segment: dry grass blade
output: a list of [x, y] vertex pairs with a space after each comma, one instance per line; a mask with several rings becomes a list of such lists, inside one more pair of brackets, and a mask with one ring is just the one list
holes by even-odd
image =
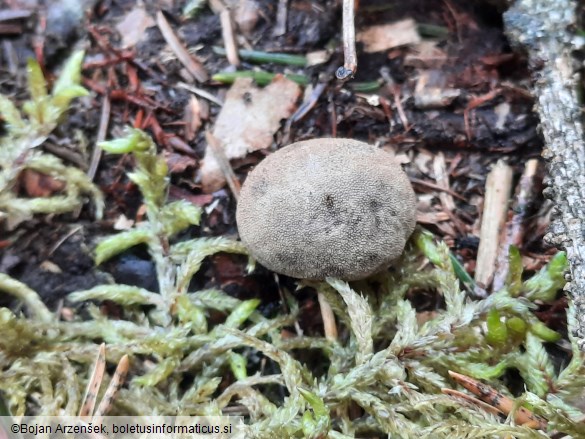
[[457, 390], [446, 388], [442, 388], [441, 392], [446, 395], [461, 399], [472, 404], [477, 406], [481, 408], [487, 412], [496, 415], [502, 415], [503, 413], [495, 407], [487, 403], [469, 395]]
[[500, 159], [488, 175], [486, 183], [485, 197], [480, 234], [480, 239], [475, 276], [475, 280], [482, 288], [487, 288], [492, 280], [500, 240], [500, 236], [506, 220], [508, 208], [508, 201], [511, 193], [513, 172], [511, 167]]
[[109, 384], [104, 396], [97, 409], [94, 417], [94, 421], [99, 424], [102, 417], [106, 415], [111, 407], [114, 399], [119, 390], [125, 382], [129, 367], [129, 359], [128, 355], [124, 355], [119, 362], [112, 379]]
[[104, 374], [106, 365], [105, 348], [105, 343], [102, 343], [99, 348], [94, 367], [87, 388], [79, 414], [80, 418], [87, 420], [93, 412], [99, 390]]
[[[515, 410], [515, 402], [493, 388], [465, 375], [460, 374], [449, 370], [449, 375], [457, 382], [472, 393], [479, 397], [483, 401], [496, 408], [507, 416]], [[529, 410], [523, 407], [518, 407], [514, 413], [514, 419], [517, 424], [545, 430], [547, 426], [547, 421], [536, 415]]]
[[433, 168], [437, 185], [442, 188], [441, 192], [438, 195], [444, 210], [450, 217], [459, 234], [466, 235], [466, 230], [462, 222], [457, 217], [455, 214], [457, 207], [453, 197], [450, 193], [450, 183], [444, 154], [440, 151], [435, 157], [433, 161]]
[[90, 179], [93, 180], [95, 176], [99, 163], [102, 153], [99, 143], [105, 140], [108, 128], [110, 116], [111, 106], [111, 102], [108, 96], [104, 96], [102, 104], [102, 108], [96, 142], [92, 156], [91, 162], [87, 173]]
[[177, 57], [193, 77], [200, 82], [204, 82], [208, 80], [209, 76], [203, 65], [198, 61], [193, 58], [193, 57], [179, 40], [161, 11], [158, 11], [156, 18], [157, 24], [165, 40]]

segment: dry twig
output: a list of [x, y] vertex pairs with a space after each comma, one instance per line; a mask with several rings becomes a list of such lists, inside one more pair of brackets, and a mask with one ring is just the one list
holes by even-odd
[[342, 21], [343, 39], [344, 65], [338, 68], [336, 72], [336, 77], [342, 80], [350, 78], [354, 76], [357, 70], [357, 59], [355, 41], [355, 25], [354, 21], [355, 9], [355, 0], [343, 0], [343, 14]]
[[175, 54], [191, 75], [200, 82], [204, 82], [208, 80], [209, 76], [204, 66], [190, 54], [178, 38], [161, 11], [158, 11], [156, 18], [157, 24], [165, 40]]

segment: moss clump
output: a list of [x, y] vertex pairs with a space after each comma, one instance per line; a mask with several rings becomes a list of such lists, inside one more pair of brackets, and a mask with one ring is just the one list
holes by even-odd
[[[100, 219], [103, 207], [103, 196], [82, 170], [66, 165], [56, 156], [42, 152], [38, 147], [43, 144], [51, 133], [59, 125], [73, 98], [85, 96], [89, 93], [80, 84], [80, 75], [84, 52], [77, 52], [68, 60], [53, 87], [51, 93], [48, 92], [45, 79], [38, 63], [31, 59], [28, 63], [28, 90], [31, 98], [23, 104], [21, 113], [7, 97], [0, 95], [0, 118], [4, 120], [8, 134], [0, 139], [0, 224], [5, 221], [8, 230], [38, 213], [64, 213], [73, 211], [84, 203], [83, 195], [89, 195], [95, 200], [96, 216]], [[47, 197], [37, 197], [29, 198], [19, 197], [15, 188], [19, 177], [24, 170], [31, 170], [65, 183], [64, 194]]]
[[[148, 223], [106, 239], [96, 247], [99, 261], [139, 243], [146, 244], [158, 270], [161, 295], [131, 286], [107, 285], [69, 295], [71, 301], [83, 302], [90, 319], [65, 321], [35, 317], [30, 291], [20, 293], [13, 283], [10, 292], [20, 297], [28, 310], [29, 317], [2, 310], [0, 328], [5, 340], [0, 356], [0, 383], [8, 408], [15, 414], [76, 414], [99, 343], [107, 343], [108, 363], [116, 363], [126, 353], [131, 358], [130, 380], [116, 397], [111, 415], [220, 415], [225, 411], [246, 416], [245, 438], [342, 438], [379, 436], [445, 438], [497, 437], [542, 438], [556, 431], [582, 438], [585, 429], [577, 420], [582, 413], [574, 404], [585, 384], [585, 359], [571, 335], [572, 358], [565, 368], [555, 368], [545, 344], [558, 336], [535, 317], [535, 300], [553, 300], [549, 292], [563, 287], [564, 256], [561, 252], [541, 273], [522, 283], [519, 259], [511, 260], [513, 274], [505, 289], [479, 301], [470, 300], [462, 289], [446, 245], [437, 242], [426, 232], [416, 231], [396, 269], [352, 285], [337, 279], [303, 283], [318, 290], [329, 301], [341, 330], [337, 340], [302, 334], [287, 337], [299, 314], [296, 298], [284, 292], [291, 312], [268, 318], [257, 311], [259, 300], [240, 301], [219, 290], [189, 291], [189, 281], [205, 257], [217, 251], [244, 252], [240, 243], [220, 238], [174, 242], [174, 235], [199, 220], [198, 209], [187, 204], [166, 203], [167, 170], [149, 138], [139, 131], [131, 131], [125, 139], [104, 145], [104, 149], [135, 154], [138, 167], [131, 177], [141, 189], [148, 209]], [[449, 370], [482, 380], [507, 397], [512, 393], [501, 376], [510, 368], [519, 370], [526, 390], [516, 401], [544, 418], [540, 432], [533, 426], [523, 426], [461, 398], [443, 393], [442, 389], [456, 386], [449, 376]], [[417, 313], [405, 295], [412, 289], [433, 289], [443, 296], [446, 305], [425, 322], [417, 321]], [[104, 300], [119, 304], [121, 316], [115, 320], [103, 315], [92, 302]], [[568, 309], [569, 335], [575, 326], [573, 306]], [[12, 341], [17, 337], [32, 349], [18, 350]]]

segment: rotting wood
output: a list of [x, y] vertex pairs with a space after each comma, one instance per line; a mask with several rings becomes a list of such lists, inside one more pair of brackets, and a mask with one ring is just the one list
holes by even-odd
[[578, 98], [578, 78], [572, 53], [575, 49], [575, 36], [569, 31], [576, 23], [575, 2], [568, 0], [518, 0], [504, 15], [506, 33], [514, 46], [526, 50], [534, 79], [533, 91], [536, 101], [536, 110], [540, 116], [541, 129], [545, 142], [543, 156], [547, 161], [549, 186], [543, 193], [555, 203], [555, 217], [545, 238], [548, 242], [566, 250], [570, 266], [570, 278], [565, 288], [574, 300], [578, 325], [575, 331], [581, 350], [585, 350], [585, 229], [583, 221], [585, 217], [585, 152], [581, 119], [582, 114]]

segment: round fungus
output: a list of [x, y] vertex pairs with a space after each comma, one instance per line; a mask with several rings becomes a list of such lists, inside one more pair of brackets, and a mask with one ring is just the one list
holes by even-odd
[[409, 180], [399, 164], [386, 152], [362, 142], [350, 139], [313, 139], [292, 144], [270, 155], [250, 172], [242, 188], [236, 216], [240, 237], [252, 255], [263, 265], [272, 270], [292, 277], [310, 279], [323, 279], [330, 276], [348, 280], [361, 279], [388, 267], [390, 263], [402, 254], [405, 244], [415, 227], [416, 197]]

